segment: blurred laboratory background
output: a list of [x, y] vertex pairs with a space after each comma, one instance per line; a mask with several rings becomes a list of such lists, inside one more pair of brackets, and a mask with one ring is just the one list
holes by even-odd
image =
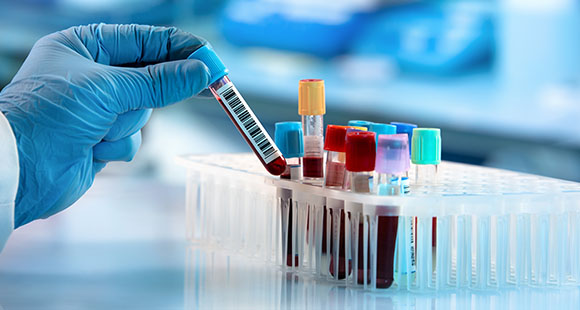
[[[442, 129], [443, 159], [515, 170], [572, 180], [580, 181], [580, 25], [580, 0], [420, 1], [396, 0], [73, 0], [2, 0], [0, 11], [0, 89], [8, 84], [36, 40], [45, 35], [74, 25], [94, 23], [132, 23], [175, 26], [208, 39], [230, 69], [230, 76], [271, 135], [276, 121], [300, 120], [297, 111], [298, 79], [320, 78], [325, 80], [327, 104], [326, 124], [345, 124], [350, 118], [380, 122], [402, 121]], [[142, 149], [132, 164], [110, 164], [104, 174], [151, 175], [183, 184], [183, 171], [172, 162], [176, 155], [188, 153], [245, 152], [250, 150], [214, 99], [192, 99], [157, 111], [144, 129]]]

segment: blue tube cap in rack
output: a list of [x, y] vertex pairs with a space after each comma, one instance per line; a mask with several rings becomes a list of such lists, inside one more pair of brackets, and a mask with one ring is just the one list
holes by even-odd
[[212, 84], [224, 76], [228, 75], [229, 71], [213, 49], [209, 45], [204, 45], [188, 56], [188, 59], [196, 59], [204, 63], [208, 67], [210, 75], [210, 79], [208, 85]]
[[363, 127], [367, 128], [368, 131], [370, 127], [371, 126], [372, 122], [361, 120], [351, 120], [348, 122], [348, 126]]
[[379, 135], [387, 135], [396, 134], [397, 132], [397, 128], [395, 125], [379, 123], [371, 123], [369, 130], [369, 131], [377, 133], [376, 134], [376, 141], [378, 144], [378, 139]]
[[304, 155], [303, 133], [302, 126], [301, 122], [279, 122], [275, 124], [275, 142], [284, 157], [288, 158], [303, 157]]
[[[399, 122], [392, 122], [389, 124], [395, 125], [397, 129], [397, 134], [400, 134], [405, 133], [408, 135], [409, 145], [410, 147], [412, 143], [413, 129], [419, 127], [415, 124]], [[409, 148], [410, 154], [411, 152], [411, 148]]]

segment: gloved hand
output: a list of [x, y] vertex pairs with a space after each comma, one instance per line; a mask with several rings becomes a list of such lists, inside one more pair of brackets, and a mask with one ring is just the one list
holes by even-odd
[[67, 208], [85, 193], [92, 184], [95, 175], [110, 161], [130, 161], [138, 150], [141, 140], [140, 130], [148, 120], [152, 108], [162, 107], [195, 95], [207, 87], [209, 76], [206, 65], [196, 60], [184, 60], [206, 42], [202, 39], [174, 28], [128, 25], [108, 25], [100, 24], [72, 28], [43, 37], [35, 45], [19, 71], [8, 86], [0, 94], [0, 109], [6, 116], [16, 137], [20, 164], [20, 176], [15, 208], [15, 228], [39, 218], [45, 218]]

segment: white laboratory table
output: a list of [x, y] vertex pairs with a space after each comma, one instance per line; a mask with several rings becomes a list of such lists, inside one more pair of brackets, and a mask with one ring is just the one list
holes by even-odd
[[0, 257], [0, 309], [270, 309], [524, 309], [580, 309], [580, 292], [578, 288], [562, 289], [530, 289], [499, 291], [453, 291], [429, 294], [370, 292], [333, 286], [306, 276], [294, 274], [250, 260], [188, 245], [184, 237], [184, 187], [170, 185], [148, 178], [139, 179], [120, 176], [99, 176], [91, 190], [70, 209], [47, 220], [37, 221], [16, 230]]

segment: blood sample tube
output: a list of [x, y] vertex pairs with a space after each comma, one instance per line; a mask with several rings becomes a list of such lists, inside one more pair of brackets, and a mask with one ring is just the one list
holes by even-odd
[[188, 59], [196, 59], [202, 61], [208, 68], [211, 75], [208, 87], [220, 104], [243, 137], [269, 173], [273, 175], [280, 175], [286, 170], [286, 163], [285, 159], [260, 122], [248, 105], [235, 86], [227, 76], [228, 70], [212, 48], [206, 45], [201, 47], [190, 55]]
[[325, 187], [341, 189], [343, 185], [345, 169], [345, 162], [346, 158], [345, 151], [345, 141], [348, 126], [328, 125], [326, 130], [326, 134], [324, 148], [327, 152], [325, 180]]
[[305, 152], [303, 170], [304, 182], [319, 185], [321, 185], [324, 177], [323, 166], [323, 116], [325, 113], [325, 104], [324, 81], [319, 79], [304, 79], [299, 82], [299, 113], [302, 118], [302, 123], [304, 134], [304, 144]]
[[[327, 238], [330, 238], [330, 274], [340, 279], [344, 279], [346, 276], [345, 251], [344, 247], [345, 227], [344, 201], [330, 198], [327, 198], [327, 204], [325, 207], [325, 216], [323, 220], [322, 253], [327, 253]], [[362, 127], [331, 125], [327, 125], [324, 148], [327, 151], [325, 173], [325, 187], [335, 189], [343, 189], [345, 177], [345, 162], [346, 158], [345, 149], [345, 141], [347, 132], [351, 131], [366, 131], [366, 128]], [[339, 235], [337, 239], [334, 232], [334, 221], [336, 218], [339, 222]], [[328, 232], [327, 217], [330, 218], [330, 229]], [[338, 249], [334, 248], [338, 242]], [[338, 260], [338, 266], [335, 265]]]
[[[429, 191], [431, 186], [437, 184], [438, 174], [438, 166], [441, 161], [441, 142], [440, 129], [436, 128], [414, 128], [412, 134], [411, 157], [411, 161], [415, 166], [415, 173], [414, 184], [419, 191]], [[433, 266], [435, 266], [436, 248], [437, 243], [436, 234], [437, 228], [436, 217], [432, 218], [432, 238]]]
[[[399, 134], [407, 134], [408, 138], [409, 152], [410, 155], [411, 153], [411, 142], [413, 134], [413, 129], [418, 127], [417, 126], [416, 124], [415, 124], [399, 122], [393, 122], [389, 123], [396, 126], [396, 133]], [[404, 186], [405, 192], [405, 193], [409, 193], [410, 191], [410, 182], [408, 172], [407, 173], [403, 178], [402, 181]]]
[[[345, 234], [345, 224], [344, 201], [331, 198], [327, 198], [327, 204], [325, 207], [325, 216], [323, 220], [322, 253], [327, 253], [327, 233], [329, 234], [330, 246], [330, 260], [329, 271], [331, 275], [341, 279], [346, 278], [345, 246], [344, 242]], [[325, 172], [325, 182], [324, 186], [327, 188], [342, 189], [344, 180], [345, 170], [345, 140], [348, 126], [328, 125], [326, 131], [324, 149], [327, 153]], [[334, 229], [335, 221], [338, 221], [339, 231], [339, 235], [337, 236]], [[330, 220], [330, 228], [327, 227], [327, 216]]]
[[[373, 173], [375, 167], [376, 151], [375, 132], [355, 131], [347, 133], [345, 145], [346, 157], [345, 166], [350, 179], [349, 191], [360, 193], [370, 193]], [[358, 251], [355, 275], [359, 284], [363, 284], [365, 277], [369, 283], [370, 269], [365, 270], [364, 265], [370, 266], [370, 260], [365, 264], [363, 263], [364, 257], [364, 252], [363, 241], [364, 231], [363, 216], [359, 216], [360, 220], [358, 227]], [[362, 204], [358, 209], [362, 210]]]
[[345, 175], [345, 162], [346, 158], [345, 149], [345, 142], [347, 133], [357, 131], [366, 131], [366, 128], [362, 127], [349, 126], [327, 125], [324, 149], [327, 152], [325, 174], [325, 181], [324, 186], [328, 188], [342, 189], [344, 185]]
[[[405, 284], [411, 280], [407, 276], [415, 274], [415, 263], [414, 226], [415, 222], [413, 217], [404, 217], [379, 215], [377, 231], [377, 258], [376, 263], [377, 273], [376, 288], [387, 288], [391, 286], [393, 281], [393, 269], [400, 271], [399, 285]], [[403, 176], [407, 173], [410, 167], [408, 148], [408, 139], [406, 134], [391, 134], [387, 135], [379, 135], [377, 149], [375, 170], [378, 175], [374, 177], [378, 181], [375, 191], [378, 195], [386, 195], [393, 196], [404, 195], [405, 190], [402, 181]], [[401, 243], [397, 264], [395, 266], [395, 251], [399, 242]]]
[[[374, 132], [376, 135], [376, 142], [378, 146], [378, 139], [379, 135], [385, 135], [396, 134], [396, 126], [388, 124], [378, 123], [371, 123], [370, 122], [368, 131]], [[373, 184], [377, 185], [377, 179], [373, 177]]]
[[275, 124], [275, 141], [286, 160], [287, 166], [284, 172], [279, 176], [284, 179], [301, 180], [302, 178], [302, 157], [304, 156], [303, 133], [301, 122], [279, 122]]
[[[280, 176], [281, 179], [301, 180], [302, 176], [302, 158], [304, 154], [302, 126], [300, 122], [280, 122], [275, 124], [275, 141], [283, 155], [286, 159], [288, 164], [285, 171]], [[296, 233], [293, 228], [293, 211], [292, 192], [291, 190], [278, 187], [277, 192], [281, 214], [282, 240], [282, 257], [285, 258], [285, 264], [290, 267], [299, 265], [299, 258], [296, 250], [293, 246], [293, 242], [296, 238]]]
[[[350, 181], [351, 174], [347, 173], [345, 173], [345, 175], [343, 183], [343, 189], [346, 190], [350, 190], [351, 180]], [[347, 126], [347, 136], [348, 134], [348, 133], [360, 131], [367, 131], [367, 128], [365, 127], [353, 126]]]

